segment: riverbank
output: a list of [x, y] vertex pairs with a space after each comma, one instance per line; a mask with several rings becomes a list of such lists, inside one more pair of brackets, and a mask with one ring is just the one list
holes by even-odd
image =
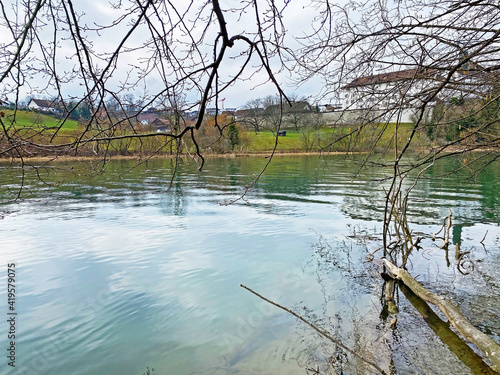
[[[69, 155], [47, 156], [29, 156], [21, 158], [17, 157], [0, 157], [0, 162], [9, 162], [20, 163], [33, 162], [46, 163], [56, 161], [79, 161], [120, 160], [132, 160], [141, 161], [161, 159], [173, 159], [177, 158], [186, 159], [198, 159], [199, 157], [195, 154], [181, 153], [183, 154], [156, 154], [152, 155], [142, 154], [122, 155], [118, 154], [112, 155]], [[307, 156], [353, 155], [365, 155], [370, 153], [367, 151], [358, 151], [354, 152], [348, 151], [332, 151], [328, 152], [322, 151], [298, 151], [294, 152], [288, 151], [270, 151], [266, 152], [236, 152], [214, 153], [202, 153], [203, 158], [207, 159], [216, 158], [234, 158], [257, 157], [267, 158], [274, 157]], [[499, 151], [489, 148], [482, 148], [468, 149], [456, 146], [450, 146], [439, 153], [458, 153], [473, 152], [477, 153], [482, 152], [492, 152]], [[419, 149], [418, 152], [425, 152], [432, 153], [434, 148]]]
[[[93, 161], [105, 159], [108, 160], [134, 160], [141, 161], [155, 159], [174, 159], [178, 157], [181, 158], [197, 158], [197, 156], [192, 154], [183, 153], [178, 155], [165, 154], [153, 155], [145, 155], [141, 154], [133, 155], [108, 155], [82, 156], [60, 155], [55, 157], [53, 156], [37, 156], [20, 158], [0, 157], [0, 162], [14, 162], [18, 163], [31, 161], [36, 162], [70, 161]], [[205, 159], [214, 158], [234, 158], [257, 157], [269, 158], [270, 157], [299, 156], [328, 155], [342, 155], [365, 154], [368, 152], [325, 152], [315, 151], [306, 152], [302, 151], [294, 152], [276, 152], [273, 154], [271, 150], [270, 152], [257, 152], [253, 153], [249, 152], [218, 153], [202, 154]]]
[[[17, 131], [10, 135], [10, 143], [4, 138], [0, 143], [0, 160], [15, 161], [50, 162], [56, 160], [94, 160], [131, 159], [140, 161], [161, 158], [167, 159], [176, 157], [189, 158], [197, 154], [197, 147], [204, 158], [270, 157], [274, 151], [274, 156], [287, 155], [308, 155], [365, 154], [369, 153], [380, 154], [393, 154], [395, 149], [403, 150], [412, 130], [411, 124], [402, 124], [396, 131], [395, 124], [384, 126], [374, 124], [367, 128], [346, 127], [310, 129], [309, 128], [287, 129], [285, 134], [276, 138], [276, 132], [268, 131], [256, 132], [240, 127], [237, 140], [232, 143], [227, 135], [213, 134], [214, 127], [202, 127], [196, 135], [196, 146], [190, 138], [185, 138], [179, 146], [167, 133], [142, 133], [134, 134], [121, 130], [113, 134], [111, 139], [103, 139], [93, 130], [82, 133], [82, 130], [62, 129], [58, 131], [54, 129], [37, 130], [30, 128]], [[414, 134], [409, 152], [421, 152], [432, 153], [433, 151], [458, 153], [473, 150], [475, 145], [460, 145], [446, 146], [446, 142], [432, 141], [420, 130]], [[176, 153], [177, 146], [183, 150], [181, 154]], [[479, 147], [476, 151], [492, 151]], [[12, 142], [14, 138], [17, 143]]]

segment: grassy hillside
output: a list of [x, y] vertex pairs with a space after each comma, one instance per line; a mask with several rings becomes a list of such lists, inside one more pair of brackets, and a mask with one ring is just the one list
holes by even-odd
[[[411, 124], [401, 124], [395, 138], [395, 124], [388, 124], [387, 126], [374, 124], [362, 129], [358, 132], [356, 125], [335, 128], [305, 129], [301, 129], [297, 132], [293, 130], [287, 130], [286, 136], [278, 138], [278, 145], [277, 149], [284, 152], [313, 151], [369, 151], [373, 148], [377, 151], [384, 151], [394, 148], [394, 142], [396, 137], [398, 147], [402, 147], [408, 139], [412, 127]], [[267, 131], [256, 133], [249, 130], [241, 134], [242, 142], [241, 141], [240, 151], [254, 152], [267, 151], [272, 149], [276, 141], [274, 133]], [[418, 132], [415, 142], [415, 146], [420, 147], [425, 147], [427, 141], [426, 136]], [[354, 132], [352, 136], [347, 135]]]
[[[61, 120], [53, 116], [36, 112], [23, 110], [18, 110], [14, 115], [14, 111], [9, 109], [1, 109], [5, 114], [3, 121], [5, 125], [12, 125], [17, 128], [38, 128], [42, 127], [47, 128], [53, 128], [61, 126]], [[71, 130], [76, 129], [78, 125], [77, 121], [71, 120], [66, 120], [61, 128]]]

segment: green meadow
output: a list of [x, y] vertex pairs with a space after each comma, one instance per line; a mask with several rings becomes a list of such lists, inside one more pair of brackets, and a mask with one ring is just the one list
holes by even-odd
[[63, 119], [59, 119], [54, 116], [33, 111], [19, 110], [16, 111], [8, 109], [2, 109], [5, 115], [2, 120], [3, 120], [5, 126], [12, 126], [17, 129], [24, 128], [57, 128], [61, 127], [62, 129], [73, 130], [77, 129], [78, 125], [77, 121], [69, 119], [63, 122]]

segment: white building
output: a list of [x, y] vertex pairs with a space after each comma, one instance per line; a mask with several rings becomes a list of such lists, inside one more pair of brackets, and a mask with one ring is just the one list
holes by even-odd
[[402, 71], [384, 73], [368, 76], [358, 78], [342, 88], [341, 96], [342, 102], [342, 110], [350, 112], [367, 115], [380, 121], [401, 122], [410, 122], [413, 115], [417, 113], [425, 97], [426, 90], [434, 84], [435, 80], [435, 73], [427, 70], [411, 69]]
[[56, 106], [54, 102], [50, 100], [35, 99], [31, 99], [28, 104], [28, 108], [31, 110], [36, 110], [44, 112], [57, 112], [57, 110]]

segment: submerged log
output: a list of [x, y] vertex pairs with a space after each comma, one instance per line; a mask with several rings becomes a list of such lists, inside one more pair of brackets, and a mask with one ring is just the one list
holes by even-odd
[[399, 311], [396, 303], [394, 298], [395, 288], [395, 280], [390, 280], [385, 282], [385, 301], [387, 305], [387, 309], [390, 314], [397, 314]]
[[484, 353], [487, 358], [491, 361], [493, 370], [500, 373], [500, 346], [491, 338], [473, 326], [460, 310], [458, 306], [454, 305], [451, 301], [426, 289], [406, 271], [396, 266], [386, 259], [381, 259], [387, 268], [397, 279], [401, 281], [413, 291], [418, 296], [425, 301], [437, 306], [453, 326], [465, 339], [473, 344]]
[[425, 301], [420, 298], [407, 287], [404, 283], [400, 283], [399, 288], [406, 298], [417, 310], [428, 325], [441, 340], [457, 357], [463, 364], [469, 368], [474, 375], [498, 375], [498, 372], [495, 371], [485, 363], [482, 357], [477, 354], [473, 349], [466, 344], [464, 340], [455, 333], [449, 326], [449, 322], [445, 322], [438, 316], [434, 312]]

